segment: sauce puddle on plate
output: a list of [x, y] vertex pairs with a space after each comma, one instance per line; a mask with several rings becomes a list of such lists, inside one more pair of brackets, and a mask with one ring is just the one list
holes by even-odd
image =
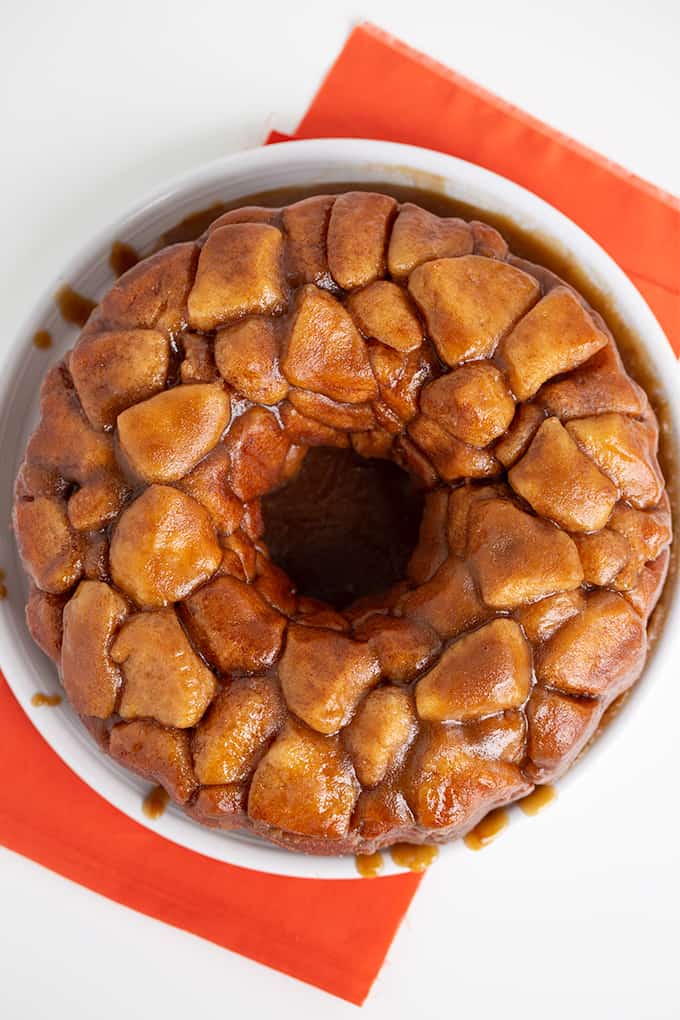
[[139, 262], [141, 257], [135, 249], [130, 245], [124, 242], [118, 241], [114, 241], [111, 246], [109, 257], [109, 265], [117, 277], [121, 276]]
[[509, 818], [508, 813], [505, 809], [499, 808], [488, 813], [464, 838], [464, 843], [469, 849], [477, 851], [482, 849], [486, 846], [507, 826]]
[[437, 846], [427, 845], [395, 844], [390, 850], [390, 855], [394, 863], [399, 866], [415, 872], [425, 871], [437, 858], [439, 851]]
[[383, 868], [383, 858], [381, 853], [377, 852], [376, 853], [363, 855], [357, 855], [355, 859], [357, 872], [364, 878], [372, 878], [377, 877]]
[[46, 350], [50, 348], [53, 342], [51, 334], [48, 330], [42, 329], [36, 332], [32, 338], [32, 342], [35, 347], [41, 350]]
[[64, 320], [69, 323], [80, 326], [84, 325], [92, 311], [96, 306], [96, 302], [80, 294], [66, 284], [57, 291], [54, 297], [60, 313]]
[[528, 795], [517, 802], [520, 809], [528, 816], [535, 816], [548, 804], [554, 800], [557, 794], [555, 787], [551, 785], [539, 785]]
[[62, 702], [62, 696], [58, 694], [53, 694], [35, 693], [31, 699], [31, 704], [36, 707], [40, 707], [45, 706], [54, 707], [58, 705]]
[[163, 787], [157, 786], [151, 789], [143, 801], [142, 808], [144, 815], [150, 819], [155, 820], [163, 815], [169, 799], [169, 795]]

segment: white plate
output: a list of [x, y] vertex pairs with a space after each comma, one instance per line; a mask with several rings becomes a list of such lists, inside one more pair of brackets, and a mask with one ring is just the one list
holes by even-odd
[[[27, 586], [9, 527], [13, 481], [28, 437], [37, 422], [39, 385], [49, 365], [58, 360], [75, 340], [76, 330], [62, 322], [52, 296], [63, 281], [89, 297], [100, 298], [114, 281], [107, 260], [112, 240], [124, 240], [143, 253], [182, 217], [212, 204], [280, 187], [341, 182], [390, 182], [435, 190], [486, 211], [511, 217], [520, 227], [538, 234], [556, 250], [579, 263], [608, 301], [646, 345], [672, 413], [673, 442], [680, 433], [679, 367], [663, 332], [642, 297], [618, 266], [590, 237], [552, 207], [512, 182], [459, 159], [415, 147], [376, 141], [332, 139], [285, 143], [248, 151], [216, 161], [173, 181], [93, 240], [86, 243], [36, 307], [24, 329], [7, 343], [0, 357], [0, 493], [0, 562], [7, 574], [8, 597], [0, 608], [0, 664], [16, 697], [40, 733], [67, 764], [98, 793], [130, 817], [179, 844], [216, 859], [265, 872], [303, 877], [356, 878], [354, 859], [313, 857], [277, 849], [246, 835], [216, 832], [202, 827], [171, 806], [158, 821], [149, 822], [141, 812], [141, 803], [148, 785], [101, 754], [65, 702], [56, 709], [34, 708], [30, 700], [36, 692], [57, 689], [56, 669], [32, 642], [23, 620]], [[634, 705], [643, 697], [655, 697], [655, 682], [666, 669], [675, 669], [680, 648], [680, 602], [675, 591], [664, 631], [634, 697], [578, 767], [560, 785], [577, 784], [584, 772], [607, 787], [607, 748], [614, 739], [636, 742]], [[49, 352], [39, 351], [30, 343], [35, 330], [46, 327], [55, 340]], [[441, 851], [445, 861], [461, 850], [455, 843]], [[398, 869], [388, 862], [385, 873]]]

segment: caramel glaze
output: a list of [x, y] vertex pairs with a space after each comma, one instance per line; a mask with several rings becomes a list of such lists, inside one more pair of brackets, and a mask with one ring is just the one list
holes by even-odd
[[521, 799], [517, 803], [519, 807], [525, 815], [531, 816], [535, 816], [546, 806], [554, 800], [557, 794], [556, 788], [549, 784], [536, 786], [532, 793]]
[[124, 242], [118, 241], [114, 241], [111, 246], [109, 257], [109, 265], [117, 277], [121, 276], [139, 262], [141, 257], [137, 251], [130, 245]]
[[[680, 500], [675, 481], [678, 476], [678, 455], [672, 440], [673, 433], [670, 410], [664, 398], [662, 385], [640, 338], [617, 311], [611, 298], [601, 292], [577, 261], [558, 251], [550, 240], [520, 227], [509, 217], [496, 214], [424, 187], [400, 186], [385, 182], [341, 182], [310, 186], [281, 188], [241, 196], [228, 202], [217, 202], [184, 218], [160, 237], [158, 247], [195, 239], [223, 212], [248, 205], [282, 206], [318, 194], [332, 194], [350, 191], [376, 191], [391, 195], [400, 202], [413, 202], [440, 216], [455, 216], [468, 220], [480, 219], [499, 230], [515, 255], [545, 267], [576, 289], [605, 320], [614, 337], [628, 373], [645, 389], [659, 422], [659, 461], [666, 480], [674, 522], [680, 521]], [[656, 639], [663, 629], [678, 568], [678, 541], [671, 546], [671, 559], [666, 585], [648, 623], [648, 664], [652, 656]], [[628, 690], [608, 708], [592, 741], [600, 735], [630, 695]]]
[[36, 332], [32, 338], [32, 342], [35, 347], [41, 350], [46, 350], [50, 348], [53, 342], [51, 334], [48, 330], [42, 329]]
[[417, 845], [407, 844], [395, 844], [389, 851], [393, 862], [398, 866], [414, 872], [421, 872], [427, 870], [437, 857], [439, 852], [438, 847], [430, 844]]
[[164, 812], [168, 802], [169, 796], [166, 790], [161, 786], [157, 786], [152, 788], [143, 800], [142, 809], [145, 816], [152, 820], [159, 818]]
[[376, 853], [356, 856], [356, 870], [363, 878], [372, 878], [377, 877], [383, 868], [383, 858], [381, 853]]
[[477, 851], [482, 849], [495, 839], [498, 834], [507, 826], [509, 819], [508, 811], [503, 808], [497, 808], [486, 815], [464, 838], [464, 843], [469, 849]]
[[31, 704], [36, 707], [40, 707], [45, 706], [54, 707], [58, 705], [62, 702], [62, 696], [58, 694], [54, 694], [50, 695], [42, 693], [35, 693], [31, 699]]
[[55, 294], [55, 301], [61, 315], [66, 322], [83, 327], [91, 313], [96, 306], [95, 302], [77, 292], [66, 283]]
[[[229, 203], [216, 202], [212, 205], [196, 211], [183, 219], [161, 235], [155, 249], [160, 249], [170, 245], [193, 240], [200, 236], [217, 217], [229, 209], [236, 208], [242, 205], [260, 204], [250, 197]], [[320, 193], [321, 189], [312, 189], [308, 191], [301, 189], [301, 197]], [[267, 192], [263, 195], [277, 195], [281, 192]], [[275, 201], [268, 201], [262, 204], [279, 204]]]

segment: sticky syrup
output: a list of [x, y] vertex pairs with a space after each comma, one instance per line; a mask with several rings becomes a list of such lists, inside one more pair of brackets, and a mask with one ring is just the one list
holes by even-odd
[[376, 878], [383, 868], [383, 857], [378, 851], [377, 853], [356, 856], [356, 870], [363, 878]]
[[59, 289], [55, 295], [55, 300], [60, 313], [66, 322], [80, 326], [84, 325], [92, 311], [96, 307], [96, 303], [82, 295], [66, 284]]
[[31, 699], [31, 704], [36, 707], [40, 707], [45, 706], [54, 707], [58, 705], [62, 702], [62, 696], [58, 694], [54, 694], [50, 695], [42, 693], [35, 693]]
[[432, 864], [437, 857], [439, 852], [438, 847], [431, 845], [396, 844], [389, 849], [392, 861], [399, 866], [415, 872], [423, 872]]
[[554, 786], [548, 784], [538, 786], [527, 796], [518, 801], [518, 805], [523, 812], [529, 816], [534, 816], [540, 812], [544, 807], [555, 799], [557, 792]]
[[151, 789], [143, 801], [142, 808], [144, 814], [150, 819], [154, 820], [160, 817], [164, 812], [169, 799], [167, 791], [163, 787], [157, 786]]
[[51, 333], [48, 330], [42, 329], [36, 332], [32, 338], [32, 342], [35, 347], [41, 350], [46, 350], [50, 348], [53, 342]]
[[486, 846], [507, 826], [509, 818], [508, 813], [505, 809], [499, 808], [488, 813], [464, 838], [464, 843], [469, 849], [477, 851], [482, 849]]
[[115, 275], [119, 277], [137, 264], [140, 260], [140, 256], [136, 250], [130, 245], [124, 242], [118, 241], [114, 241], [111, 246], [109, 257], [109, 264]]
[[214, 203], [208, 207], [198, 210], [178, 222], [162, 235], [159, 240], [159, 247], [164, 247], [170, 245], [194, 240], [199, 237], [216, 218], [229, 208], [233, 208], [253, 203], [246, 199], [242, 199], [229, 205], [221, 202]]

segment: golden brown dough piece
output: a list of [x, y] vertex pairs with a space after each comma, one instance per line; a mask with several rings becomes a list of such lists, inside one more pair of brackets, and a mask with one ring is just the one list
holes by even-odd
[[[198, 824], [246, 830], [288, 848], [323, 854], [368, 853], [396, 842], [441, 842], [463, 835], [488, 812], [563, 774], [590, 741], [609, 705], [639, 678], [647, 653], [647, 627], [669, 568], [672, 521], [658, 458], [659, 428], [644, 390], [629, 377], [607, 326], [574, 291], [546, 270], [514, 257], [500, 234], [487, 224], [440, 216], [382, 194], [358, 191], [309, 197], [282, 209], [253, 205], [221, 214], [198, 240], [165, 248], [125, 273], [103, 298], [65, 361], [48, 373], [41, 392], [41, 415], [16, 481], [14, 527], [31, 588], [27, 609], [28, 630], [59, 668], [66, 695], [106, 754], [164, 789]], [[267, 524], [267, 497], [295, 477], [311, 447], [395, 462], [425, 491], [418, 539], [396, 583], [340, 608], [310, 597], [273, 559]]]

